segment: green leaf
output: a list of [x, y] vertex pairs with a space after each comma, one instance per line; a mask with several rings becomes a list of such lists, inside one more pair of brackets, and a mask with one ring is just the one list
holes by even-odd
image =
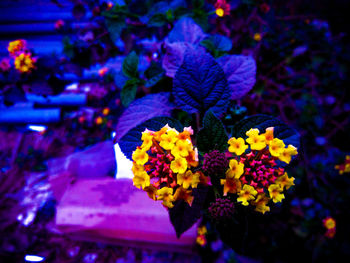
[[124, 59], [122, 67], [123, 73], [127, 76], [131, 78], [139, 76], [138, 75], [137, 69], [138, 70], [139, 59], [135, 51], [133, 51]]
[[192, 5], [194, 9], [202, 9], [204, 5], [204, 0], [192, 0], [191, 3], [192, 1]]
[[201, 41], [200, 45], [204, 46], [214, 57], [218, 57], [224, 54], [226, 53], [224, 52], [230, 51], [232, 47], [232, 43], [230, 39], [224, 36], [218, 35], [212, 35]]
[[146, 81], [145, 86], [146, 87], [148, 88], [153, 86], [157, 84], [164, 76], [164, 69], [158, 64], [152, 61], [150, 66], [149, 67], [144, 73], [144, 74], [148, 80]]
[[159, 13], [154, 15], [153, 15], [148, 22], [148, 24], [149, 26], [160, 27], [166, 24], [167, 23], [167, 19], [166, 15]]
[[113, 42], [116, 42], [120, 37], [122, 31], [125, 26], [125, 19], [122, 19], [118, 17], [119, 18], [106, 18], [105, 21], [107, 28], [108, 31]]
[[124, 107], [128, 107], [131, 102], [135, 99], [138, 85], [139, 85], [139, 80], [135, 78], [133, 78], [128, 80], [127, 80], [123, 87], [122, 91], [121, 92], [121, 100], [122, 104]]
[[218, 150], [222, 152], [227, 149], [227, 145], [228, 137], [225, 130], [224, 126], [220, 119], [219, 120], [210, 109], [206, 114], [204, 118], [204, 126], [198, 133], [197, 138], [197, 142], [198, 150], [202, 153], [206, 153], [212, 150]]
[[161, 73], [149, 79], [145, 82], [145, 87], [148, 88], [149, 88], [155, 85], [161, 80], [162, 80], [164, 76], [164, 72]]
[[250, 116], [236, 123], [233, 127], [233, 132], [232, 136], [236, 137], [240, 137], [247, 138], [246, 133], [249, 129], [254, 128], [258, 128], [261, 134], [265, 132], [266, 128], [270, 127], [274, 127], [274, 137], [283, 140], [286, 145], [291, 144], [299, 149], [300, 145], [300, 137], [297, 131], [274, 117], [266, 115], [260, 114], [258, 115]]

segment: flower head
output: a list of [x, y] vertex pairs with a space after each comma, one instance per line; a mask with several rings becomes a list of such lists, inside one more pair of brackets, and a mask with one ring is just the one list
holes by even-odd
[[220, 179], [221, 185], [224, 185], [223, 191], [223, 195], [226, 196], [228, 192], [229, 193], [234, 193], [232, 194], [239, 192], [241, 189], [241, 181], [237, 179], [233, 178], [227, 178], [226, 176], [226, 179]]
[[133, 185], [138, 188], [142, 187], [142, 189], [144, 189], [149, 186], [150, 186], [150, 179], [149, 175], [145, 172], [141, 173], [140, 173], [133, 177]]
[[237, 199], [238, 202], [242, 202], [242, 205], [247, 206], [249, 205], [248, 201], [253, 200], [254, 200], [256, 195], [257, 195], [257, 191], [250, 185], [245, 184], [243, 187], [243, 188], [238, 194], [239, 197]]
[[8, 47], [8, 51], [12, 56], [16, 56], [23, 52], [27, 49], [27, 42], [25, 40], [21, 39], [17, 40], [16, 40], [9, 43]]
[[326, 217], [328, 218], [323, 219], [323, 224], [324, 226], [327, 230], [325, 234], [325, 236], [329, 238], [333, 238], [335, 236], [336, 230], [336, 223], [335, 219], [329, 216], [330, 217]]
[[350, 172], [350, 155], [347, 155], [345, 159], [345, 162], [339, 165], [335, 165], [335, 169], [339, 170], [339, 174], [348, 173]]
[[152, 200], [163, 200], [163, 205], [169, 208], [173, 208], [173, 202], [180, 199], [192, 205], [193, 200], [192, 189], [197, 187], [198, 184], [204, 182], [200, 177], [204, 175], [200, 171], [194, 172], [190, 168], [198, 166], [198, 155], [197, 150], [193, 146], [190, 138], [191, 132], [189, 127], [181, 133], [165, 124], [163, 128], [158, 131], [153, 131], [146, 129], [141, 136], [142, 144], [132, 153], [133, 164], [132, 168], [134, 185], [139, 188], [141, 187], [148, 195]]
[[334, 218], [330, 217], [326, 217], [328, 218], [323, 219], [323, 224], [325, 228], [329, 230], [330, 229], [332, 229], [336, 227], [336, 220], [335, 222]]
[[207, 153], [204, 155], [203, 166], [202, 168], [204, 172], [208, 175], [213, 176], [223, 174], [226, 170], [228, 166], [229, 162], [227, 158], [224, 153], [222, 153], [217, 150], [214, 150]]
[[262, 194], [258, 194], [256, 198], [253, 202], [253, 206], [254, 205], [256, 206], [255, 210], [258, 212], [265, 214], [265, 212], [266, 212], [270, 211], [270, 207], [266, 205], [269, 201], [269, 198], [264, 194], [266, 193], [260, 193]]
[[244, 139], [242, 138], [237, 138], [233, 137], [229, 139], [228, 144], [230, 145], [228, 149], [229, 152], [234, 153], [239, 156], [240, 155], [244, 153], [248, 147], [248, 145], [246, 145]]
[[290, 163], [292, 156], [296, 155], [298, 154], [297, 149], [297, 148], [292, 145], [289, 144], [288, 147], [283, 149], [283, 150], [278, 157], [280, 161], [282, 161], [288, 164]]
[[255, 33], [253, 38], [254, 38], [255, 41], [260, 42], [262, 39], [262, 37], [260, 33]]
[[187, 167], [187, 162], [185, 158], [179, 157], [172, 161], [170, 166], [171, 170], [175, 173], [184, 173], [186, 171]]
[[10, 63], [10, 59], [8, 58], [3, 58], [0, 62], [0, 71], [5, 72], [9, 71], [11, 67]]
[[180, 186], [180, 187], [177, 188], [174, 195], [174, 201], [179, 200], [183, 200], [189, 204], [189, 206], [192, 206], [193, 200], [194, 198], [192, 194], [192, 190], [189, 190], [184, 188]]
[[177, 176], [177, 182], [178, 184], [184, 186], [182, 187], [186, 189], [190, 186], [192, 186], [192, 188], [196, 188], [199, 182], [200, 182], [199, 178], [200, 174], [198, 172], [193, 174], [191, 170], [187, 170], [185, 173], [181, 174], [179, 173]]
[[98, 75], [101, 77], [105, 76], [106, 74], [109, 70], [109, 68], [108, 67], [104, 67], [98, 70]]
[[203, 247], [204, 246], [208, 243], [207, 242], [205, 235], [198, 235], [196, 239], [196, 243]]
[[261, 150], [266, 147], [265, 136], [261, 135], [259, 135], [259, 131], [257, 128], [253, 129], [253, 128], [246, 132], [246, 134], [248, 137], [246, 140], [246, 142], [250, 144], [250, 148], [253, 150]]
[[55, 29], [58, 30], [62, 28], [65, 24], [65, 22], [61, 19], [60, 19], [56, 21], [54, 25]]
[[230, 4], [225, 1], [227, 0], [217, 0], [217, 2], [215, 4], [215, 12], [217, 16], [222, 17], [230, 14]]
[[20, 53], [15, 59], [15, 68], [22, 73], [28, 73], [32, 71], [35, 67], [36, 58], [33, 58], [30, 53]]
[[285, 197], [283, 193], [283, 188], [278, 184], [272, 184], [268, 187], [269, 195], [270, 193], [270, 198], [272, 199], [274, 203], [281, 202]]
[[268, 146], [270, 143], [274, 138], [273, 131], [274, 133], [274, 127], [270, 127], [266, 128], [266, 129], [265, 133], [261, 134], [265, 137], [265, 141]]
[[187, 140], [177, 140], [174, 147], [171, 150], [172, 155], [173, 155], [176, 157], [187, 157], [192, 148], [191, 141]]
[[177, 132], [172, 130], [168, 130], [166, 133], [161, 135], [161, 140], [159, 144], [162, 147], [167, 150], [171, 150], [175, 145], [175, 143], [178, 139], [178, 134]]
[[282, 188], [283, 190], [284, 186], [288, 191], [288, 189], [295, 184], [294, 183], [295, 178], [293, 177], [289, 178], [287, 172], [284, 173], [284, 174], [276, 179], [275, 183], [279, 184]]
[[134, 161], [139, 165], [143, 165], [147, 162], [149, 157], [146, 151], [140, 148], [137, 149], [133, 152], [132, 157], [133, 161]]
[[153, 136], [149, 131], [145, 130], [147, 131], [142, 132], [142, 135], [141, 139], [143, 142], [141, 146], [141, 149], [145, 150], [143, 151], [148, 151], [152, 145], [153, 143], [152, 138], [153, 140]]
[[165, 187], [163, 187], [157, 191], [157, 200], [163, 200], [162, 204], [167, 207], [170, 208], [172, 208], [174, 206], [172, 202], [174, 201], [173, 190], [173, 188]]
[[230, 178], [235, 177], [233, 178], [239, 179], [242, 174], [243, 174], [244, 170], [244, 165], [243, 163], [239, 163], [237, 160], [233, 159], [231, 159], [229, 163], [230, 170], [229, 168], [226, 173], [226, 177]]
[[285, 145], [283, 141], [277, 138], [274, 138], [269, 144], [269, 150], [272, 156], [277, 157], [279, 157], [284, 151], [284, 149]]
[[224, 198], [217, 198], [216, 197], [215, 202], [210, 203], [210, 205], [208, 209], [209, 214], [212, 219], [215, 220], [223, 222], [232, 219], [235, 210], [234, 209], [234, 204], [230, 199]]

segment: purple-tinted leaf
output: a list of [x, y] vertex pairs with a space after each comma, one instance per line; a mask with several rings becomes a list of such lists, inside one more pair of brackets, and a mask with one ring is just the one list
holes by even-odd
[[170, 43], [177, 42], [187, 42], [193, 44], [199, 44], [201, 40], [203, 40], [206, 36], [206, 35], [203, 31], [200, 26], [195, 23], [192, 19], [188, 17], [184, 17], [177, 22], [171, 32], [170, 32], [168, 36], [168, 40]]
[[255, 83], [256, 68], [256, 64], [253, 58], [249, 56], [237, 55], [229, 55], [218, 58], [217, 61], [224, 71], [227, 79], [229, 87], [231, 91], [231, 99], [239, 99], [251, 90]]
[[176, 72], [183, 62], [184, 56], [186, 50], [192, 51], [195, 49], [193, 45], [189, 43], [185, 42], [176, 42], [172, 43], [166, 42], [166, 53], [163, 59], [162, 66], [165, 70], [168, 77], [174, 78]]
[[170, 220], [175, 229], [178, 238], [187, 230], [192, 227], [201, 216], [201, 213], [207, 196], [208, 188], [203, 186], [199, 186], [199, 187], [192, 190], [194, 198], [192, 205], [193, 206], [189, 206], [187, 202], [180, 200], [176, 201], [173, 208], [169, 209]]
[[173, 92], [176, 104], [189, 113], [200, 112], [204, 112], [211, 108], [214, 113], [218, 116], [226, 110], [230, 96], [230, 90], [226, 87], [228, 86], [226, 78], [222, 68], [219, 65], [210, 55], [200, 50], [196, 50], [193, 52], [186, 52], [183, 63], [177, 71], [173, 83]]
[[147, 120], [159, 116], [170, 116], [171, 111], [173, 108], [169, 101], [170, 93], [163, 93], [151, 94], [144, 97], [136, 100], [130, 104], [130, 105], [123, 113], [119, 119], [116, 129], [116, 136], [118, 142], [128, 131]]

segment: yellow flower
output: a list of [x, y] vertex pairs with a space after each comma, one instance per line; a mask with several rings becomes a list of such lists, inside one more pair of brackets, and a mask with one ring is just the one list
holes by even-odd
[[283, 152], [278, 156], [279, 160], [284, 162], [288, 164], [289, 164], [291, 160], [291, 156], [298, 155], [297, 148], [292, 145], [288, 145], [288, 147], [283, 149]]
[[294, 185], [294, 182], [295, 178], [293, 177], [289, 178], [287, 172], [284, 173], [284, 174], [276, 179], [275, 183], [279, 184], [282, 188], [282, 190], [285, 186], [287, 190], [292, 186]]
[[194, 148], [194, 149], [190, 151], [188, 156], [186, 158], [189, 168], [190, 166], [193, 167], [197, 167], [199, 163], [198, 160], [199, 162], [198, 156], [198, 152], [197, 148]]
[[110, 109], [106, 107], [106, 108], [103, 109], [102, 114], [105, 116], [109, 115], [110, 111]]
[[197, 231], [198, 235], [203, 235], [207, 234], [207, 230], [206, 226], [203, 225], [203, 226], [197, 228]]
[[102, 77], [107, 73], [109, 69], [106, 67], [104, 67], [98, 70], [98, 72], [99, 76]]
[[220, 181], [221, 185], [224, 185], [223, 191], [223, 195], [226, 196], [227, 196], [227, 193], [234, 193], [232, 194], [239, 192], [241, 189], [241, 181], [237, 179], [233, 178], [227, 178], [225, 179], [221, 179]]
[[323, 220], [323, 224], [328, 230], [333, 229], [336, 227], [336, 222], [332, 217], [328, 217]]
[[171, 149], [171, 153], [175, 158], [180, 157], [186, 157], [189, 155], [189, 151], [192, 149], [192, 145], [190, 141], [188, 140], [178, 140], [173, 148]]
[[250, 148], [253, 150], [261, 150], [266, 147], [265, 136], [261, 135], [259, 135], [259, 131], [256, 127], [255, 129], [251, 128], [250, 130], [246, 132], [246, 134], [248, 137], [246, 140], [246, 142], [250, 144]]
[[180, 158], [174, 158], [176, 159], [172, 161], [170, 166], [171, 170], [175, 173], [184, 173], [187, 169], [187, 162], [185, 158], [184, 158], [178, 157]]
[[266, 205], [269, 201], [269, 199], [270, 198], [266, 197], [265, 193], [262, 193], [257, 195], [256, 200], [253, 201], [253, 204], [256, 206], [255, 211], [260, 212], [264, 214], [269, 211], [270, 211], [270, 207]]
[[101, 125], [103, 122], [103, 118], [100, 116], [95, 119], [95, 123], [98, 125]]
[[174, 201], [181, 200], [183, 200], [189, 204], [189, 206], [191, 206], [193, 202], [194, 197], [192, 195], [192, 190], [188, 190], [180, 186], [181, 187], [178, 187], [174, 195]]
[[181, 140], [191, 140], [191, 137], [190, 137], [193, 133], [193, 131], [191, 127], [185, 127], [183, 131], [184, 132], [179, 133], [178, 135], [178, 139]]
[[262, 40], [262, 37], [260, 33], [255, 33], [253, 39], [254, 37], [254, 40], [258, 42]]
[[196, 239], [196, 243], [203, 247], [204, 246], [205, 246], [207, 241], [206, 240], [205, 235], [198, 235]]
[[173, 190], [173, 188], [165, 187], [163, 187], [157, 191], [157, 200], [163, 200], [162, 204], [167, 207], [170, 208], [172, 208], [174, 206], [172, 202], [174, 201]]
[[283, 193], [283, 188], [278, 184], [272, 184], [268, 187], [269, 195], [270, 193], [270, 198], [272, 199], [274, 203], [281, 202], [285, 197]]
[[152, 138], [153, 140], [153, 135], [146, 129], [143, 133], [142, 131], [142, 135], [141, 139], [143, 142], [141, 146], [141, 149], [145, 150], [143, 151], [148, 151], [151, 147], [153, 143]]
[[31, 72], [31, 70], [35, 69], [35, 65], [36, 59], [31, 57], [31, 54], [27, 53], [20, 53], [15, 59], [15, 68], [19, 71], [23, 73], [27, 73]]
[[156, 132], [154, 132], [154, 137], [158, 142], [161, 141], [161, 136], [167, 132], [170, 127], [167, 125], [166, 125], [162, 128], [160, 128], [162, 129]]
[[246, 184], [242, 187], [244, 188], [238, 193], [239, 197], [237, 199], [238, 202], [242, 202], [242, 205], [247, 206], [249, 205], [248, 201], [253, 200], [254, 200], [256, 195], [257, 195], [257, 192], [254, 187]]
[[132, 157], [133, 161], [134, 161], [139, 165], [143, 165], [148, 162], [149, 157], [147, 153], [145, 153], [147, 152], [141, 149], [142, 148], [138, 148], [133, 152]]
[[246, 145], [244, 139], [242, 138], [237, 138], [233, 137], [229, 139], [228, 144], [230, 145], [228, 149], [229, 152], [234, 153], [239, 156], [245, 152], [245, 151], [248, 147], [248, 145]]
[[215, 12], [217, 16], [222, 17], [224, 16], [224, 10], [221, 8], [217, 8]]
[[132, 171], [134, 175], [137, 175], [141, 173], [145, 172], [144, 166], [143, 165], [139, 165], [135, 162], [133, 162]]
[[279, 157], [283, 152], [285, 148], [285, 145], [283, 141], [277, 138], [275, 138], [270, 142], [269, 147], [269, 151], [271, 155], [275, 157]]
[[16, 55], [20, 52], [21, 52], [25, 51], [26, 47], [26, 41], [21, 39], [17, 40], [14, 41], [10, 42], [9, 41], [8, 50], [11, 55]]
[[157, 188], [152, 185], [150, 185], [148, 186], [142, 189], [147, 192], [147, 194], [151, 199], [156, 200]]
[[138, 188], [142, 187], [142, 189], [144, 189], [149, 186], [150, 186], [150, 178], [146, 171], [142, 173], [140, 173], [134, 176], [132, 180], [133, 180], [133, 185]]
[[177, 182], [180, 186], [181, 185], [186, 189], [191, 185], [192, 188], [196, 188], [198, 184], [200, 181], [199, 177], [200, 175], [199, 173], [195, 173], [193, 174], [191, 170], [189, 170], [184, 173], [179, 173], [177, 176]]
[[229, 163], [230, 170], [229, 168], [226, 172], [226, 177], [228, 178], [232, 178], [239, 179], [243, 173], [244, 171], [244, 164], [242, 163], [238, 163], [238, 161], [234, 159], [231, 159]]
[[175, 143], [178, 139], [178, 132], [177, 132], [173, 130], [168, 130], [167, 133], [163, 134], [160, 136], [161, 140], [159, 144], [162, 147], [167, 150], [171, 150], [174, 147]]
[[265, 133], [261, 134], [262, 135], [265, 137], [265, 141], [268, 146], [270, 143], [274, 138], [273, 131], [274, 133], [274, 127], [268, 127], [267, 129], [266, 127]]

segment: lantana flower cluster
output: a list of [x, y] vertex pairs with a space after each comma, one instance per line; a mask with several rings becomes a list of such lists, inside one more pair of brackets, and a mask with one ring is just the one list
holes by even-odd
[[329, 238], [333, 238], [335, 236], [336, 230], [336, 222], [334, 218], [329, 216], [322, 220], [323, 224], [323, 225], [327, 230], [325, 234], [325, 236]]
[[[29, 51], [27, 47], [27, 42], [24, 40], [21, 39], [10, 42], [8, 46], [8, 50], [10, 57], [14, 59], [14, 65], [17, 70], [22, 73], [29, 73], [34, 69], [36, 68], [35, 64], [37, 60], [37, 58], [33, 57], [31, 52]], [[8, 71], [10, 68], [9, 60], [3, 60], [1, 63], [1, 70], [4, 71]], [[4, 62], [8, 61], [8, 63]]]
[[337, 165], [335, 165], [335, 169], [337, 169], [338, 170], [340, 175], [342, 175], [344, 173], [349, 173], [350, 171], [350, 155], [346, 155], [345, 160], [345, 162], [341, 164]]
[[149, 197], [155, 200], [162, 200], [162, 203], [165, 207], [172, 208], [176, 200], [185, 200], [190, 206], [193, 201], [192, 189], [197, 188], [203, 174], [198, 171], [194, 171], [194, 168], [198, 166], [198, 154], [197, 150], [193, 145], [190, 137], [193, 133], [191, 127], [185, 127], [183, 131], [179, 132], [175, 129], [165, 125], [160, 131], [152, 131], [147, 129], [141, 134], [142, 145], [135, 150], [132, 155], [133, 163], [132, 170], [134, 175], [133, 180], [133, 185], [146, 191]]
[[278, 166], [278, 161], [289, 164], [292, 157], [297, 154], [297, 148], [290, 144], [286, 146], [282, 139], [274, 138], [273, 132], [275, 128], [271, 127], [266, 129], [265, 133], [261, 134], [257, 128], [253, 128], [246, 132], [247, 139], [233, 137], [228, 140], [230, 156], [229, 167], [226, 172], [226, 178], [221, 180], [221, 185], [223, 185], [223, 195], [225, 196], [229, 193], [238, 195], [237, 201], [245, 206], [251, 205], [255, 206], [255, 210], [264, 214], [265, 212], [270, 211], [270, 207], [267, 205], [271, 199], [274, 203], [281, 202], [285, 197], [283, 193], [285, 189], [289, 189], [294, 183], [294, 177], [289, 178], [283, 167]]
[[230, 4], [225, 1], [227, 0], [217, 0], [214, 6], [215, 8], [215, 12], [217, 16], [222, 17], [228, 15], [230, 15], [230, 8], [231, 10]]

